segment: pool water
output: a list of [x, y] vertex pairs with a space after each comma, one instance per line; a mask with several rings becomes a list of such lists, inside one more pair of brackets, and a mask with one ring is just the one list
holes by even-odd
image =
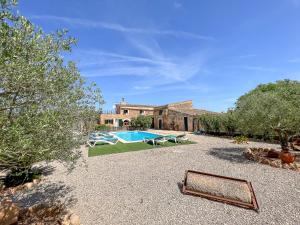
[[145, 139], [151, 139], [159, 137], [160, 135], [155, 134], [147, 132], [139, 131], [126, 131], [124, 132], [117, 132], [113, 133], [120, 141], [125, 143], [132, 142], [140, 142], [144, 140]]

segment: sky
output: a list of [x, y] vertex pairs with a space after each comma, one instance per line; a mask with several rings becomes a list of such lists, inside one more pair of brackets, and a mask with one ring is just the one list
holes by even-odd
[[284, 79], [300, 80], [300, 0], [228, 0], [224, 1], [216, 0], [81, 0], [74, 1], [68, 0], [33, 0], [29, 1], [21, 0], [18, 7], [19, 12], [27, 17], [35, 24], [48, 33], [64, 28], [68, 29], [70, 34], [79, 41], [70, 54], [64, 55], [65, 59], [75, 61], [82, 75], [90, 82], [96, 82], [102, 91], [105, 102], [104, 110], [112, 110], [115, 103], [119, 102], [123, 96], [128, 103], [159, 105], [185, 100], [193, 100], [194, 107], [219, 112], [224, 111], [233, 106], [238, 97], [254, 88], [259, 84]]

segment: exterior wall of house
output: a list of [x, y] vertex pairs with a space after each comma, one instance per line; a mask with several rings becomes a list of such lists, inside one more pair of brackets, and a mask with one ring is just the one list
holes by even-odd
[[161, 129], [169, 129], [169, 125], [167, 121], [168, 115], [168, 111], [167, 107], [158, 107], [157, 109], [156, 107], [153, 114], [154, 118], [154, 128], [156, 129], [160, 129], [159, 127], [159, 120], [163, 121], [162, 122], [162, 127]]
[[194, 131], [193, 120], [194, 120], [194, 116], [183, 113], [177, 111], [175, 110], [186, 109], [192, 109], [192, 101], [183, 101], [185, 102], [174, 103], [159, 107], [155, 107], [153, 115], [154, 115], [154, 128], [156, 129], [160, 129], [159, 126], [159, 120], [162, 120], [162, 125], [163, 125], [161, 129], [172, 130], [178, 130], [185, 131], [184, 117], [187, 117], [188, 131]]
[[190, 132], [194, 131], [195, 127], [193, 123], [194, 121], [194, 116], [189, 115], [179, 112], [169, 109], [165, 109], [163, 114], [161, 115], [159, 115], [158, 111], [154, 111], [154, 127], [155, 129], [159, 129], [159, 120], [163, 120], [162, 121], [163, 126], [162, 129], [170, 130], [174, 130], [185, 131], [184, 117], [187, 117], [188, 132], [189, 130]]
[[125, 112], [123, 111], [127, 110], [128, 113], [127, 113], [131, 118], [136, 117], [140, 115], [153, 115], [153, 110], [154, 112], [153, 108], [148, 109], [150, 108], [140, 107], [130, 107], [123, 106], [119, 107], [119, 114], [123, 114], [124, 116]]
[[[127, 121], [131, 122], [131, 117], [127, 116], [129, 115], [115, 114], [101, 114], [99, 117], [99, 124], [104, 124], [111, 127], [119, 127], [119, 120], [122, 120], [122, 122]], [[107, 123], [105, 122], [109, 120], [110, 120], [114, 121], [111, 123]]]
[[[141, 106], [141, 107], [136, 106], [131, 106], [127, 105], [124, 103], [120, 104], [117, 104], [116, 107], [116, 113], [102, 114], [100, 114], [99, 119], [99, 124], [104, 124], [113, 127], [119, 127], [119, 120], [121, 120], [124, 122], [125, 120], [130, 121], [131, 121], [132, 118], [135, 118], [139, 116], [140, 115], [153, 115], [154, 108], [152, 107], [145, 107]], [[105, 122], [109, 120], [110, 120], [114, 121], [111, 123], [107, 123]]]

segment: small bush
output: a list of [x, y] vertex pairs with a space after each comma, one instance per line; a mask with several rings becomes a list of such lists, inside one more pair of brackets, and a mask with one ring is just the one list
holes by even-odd
[[132, 118], [131, 123], [131, 127], [135, 128], [133, 129], [138, 129], [145, 130], [151, 127], [152, 121], [152, 117], [150, 116], [145, 116], [141, 115], [136, 118]]
[[97, 126], [96, 124], [95, 130], [98, 131], [105, 131], [110, 129], [110, 127], [104, 124], [98, 124]]
[[242, 135], [240, 136], [234, 137], [234, 139], [233, 143], [240, 144], [248, 144], [248, 137]]

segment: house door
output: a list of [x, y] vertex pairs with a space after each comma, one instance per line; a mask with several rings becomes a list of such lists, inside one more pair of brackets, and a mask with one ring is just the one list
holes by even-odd
[[188, 117], [184, 117], [184, 130], [187, 131], [188, 131]]
[[162, 119], [159, 119], [159, 129], [162, 129]]

